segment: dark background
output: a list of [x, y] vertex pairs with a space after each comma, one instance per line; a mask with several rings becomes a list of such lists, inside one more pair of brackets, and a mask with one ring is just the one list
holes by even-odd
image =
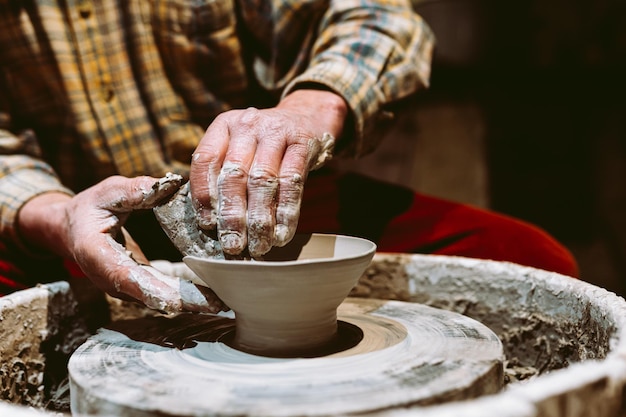
[[[584, 278], [623, 294], [626, 267], [626, 70], [626, 2], [614, 0], [534, 0], [528, 1], [449, 0], [417, 3], [416, 8], [431, 25], [439, 40], [435, 55], [431, 94], [447, 95], [451, 100], [467, 94], [475, 97], [483, 106], [486, 124], [486, 147], [489, 178], [489, 195], [491, 208], [529, 220], [545, 228], [571, 248], [579, 258]], [[594, 256], [594, 246], [602, 246], [604, 256]]]
[[[515, 1], [487, 0], [414, 0], [415, 8], [431, 26], [437, 38], [430, 90], [420, 94], [414, 113], [376, 155], [359, 163], [370, 174], [377, 165], [381, 176], [429, 193], [486, 207], [530, 221], [546, 229], [570, 248], [579, 262], [583, 279], [622, 295], [626, 294], [626, 80], [626, 0], [537, 0]], [[404, 168], [391, 168], [404, 158]], [[404, 155], [412, 152], [415, 158], [407, 161]]]

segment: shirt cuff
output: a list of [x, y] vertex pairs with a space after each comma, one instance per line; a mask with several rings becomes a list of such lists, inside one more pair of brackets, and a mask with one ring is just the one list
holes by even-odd
[[17, 170], [5, 176], [0, 176], [0, 236], [9, 242], [14, 244], [23, 252], [31, 256], [39, 258], [46, 257], [44, 253], [40, 252], [34, 250], [21, 239], [18, 232], [17, 223], [18, 214], [23, 205], [35, 197], [42, 194], [50, 192], [59, 192], [74, 196], [74, 192], [61, 184], [55, 176], [48, 171], [43, 169], [30, 168]]
[[[360, 71], [347, 63], [325, 62], [316, 65], [292, 80], [285, 88], [281, 96], [284, 97], [293, 91], [298, 89], [300, 85], [314, 83], [323, 85], [343, 98], [349, 106], [354, 129], [344, 129], [350, 137], [345, 141], [340, 153], [349, 156], [358, 157], [366, 154], [375, 149], [382, 139], [385, 133], [391, 125], [393, 114], [383, 109], [380, 104], [385, 102], [385, 95], [376, 82], [366, 71]], [[352, 130], [352, 135], [348, 134]]]

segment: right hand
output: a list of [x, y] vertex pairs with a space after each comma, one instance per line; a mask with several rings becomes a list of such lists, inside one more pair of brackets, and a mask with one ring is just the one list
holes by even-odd
[[210, 124], [193, 155], [190, 174], [190, 186], [193, 204], [199, 215], [201, 229], [215, 230], [225, 255], [238, 256], [247, 248], [252, 258], [260, 258], [275, 246], [284, 246], [292, 239], [297, 229], [305, 183], [309, 171], [322, 166], [332, 155], [336, 139], [342, 134], [349, 107], [342, 97], [330, 91], [301, 89], [291, 92], [275, 108], [231, 110], [221, 114]]
[[75, 260], [83, 271], [97, 287], [115, 297], [139, 301], [150, 308], [166, 312], [192, 311], [216, 313], [225, 308], [223, 303], [209, 288], [196, 286], [189, 281], [166, 275], [151, 267], [137, 244], [123, 228], [124, 223], [133, 210], [150, 209], [175, 192], [180, 186], [183, 179], [177, 176], [158, 179], [146, 176], [133, 178], [113, 176], [74, 196], [55, 192], [39, 195], [24, 205], [18, 217], [18, 225], [22, 238], [29, 244], [52, 252], [63, 257]]

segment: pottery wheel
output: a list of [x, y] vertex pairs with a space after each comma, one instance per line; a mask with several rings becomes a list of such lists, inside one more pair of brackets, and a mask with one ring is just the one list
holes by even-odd
[[495, 392], [502, 387], [502, 346], [496, 335], [483, 325], [462, 315], [413, 303], [348, 298], [338, 309], [339, 327], [346, 345], [339, 351], [312, 358], [269, 358], [243, 353], [228, 346], [227, 341], [235, 330], [232, 318], [183, 314], [173, 318], [157, 317], [117, 322], [88, 339], [72, 356], [69, 363], [72, 411], [75, 415], [158, 416], [244, 416], [305, 416], [356, 413], [410, 405], [427, 404], [470, 398]]

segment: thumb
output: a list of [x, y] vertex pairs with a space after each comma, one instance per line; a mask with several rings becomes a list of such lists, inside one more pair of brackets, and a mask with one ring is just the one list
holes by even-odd
[[162, 273], [154, 267], [146, 265], [141, 265], [142, 269], [151, 275], [152, 280], [138, 280], [137, 284], [141, 287], [141, 295], [138, 299], [147, 306], [170, 313], [185, 311], [191, 312], [218, 313], [229, 309], [215, 293], [210, 289], [206, 287], [199, 287], [190, 282], [180, 278], [166, 275]]
[[101, 208], [106, 209], [112, 212], [123, 213], [127, 213], [134, 210], [147, 209], [151, 209], [170, 196], [179, 189], [183, 181], [183, 177], [177, 174], [168, 173], [165, 177], [157, 178], [146, 176], [142, 176], [130, 178], [119, 176], [110, 177], [102, 182], [99, 190], [100, 194]]

